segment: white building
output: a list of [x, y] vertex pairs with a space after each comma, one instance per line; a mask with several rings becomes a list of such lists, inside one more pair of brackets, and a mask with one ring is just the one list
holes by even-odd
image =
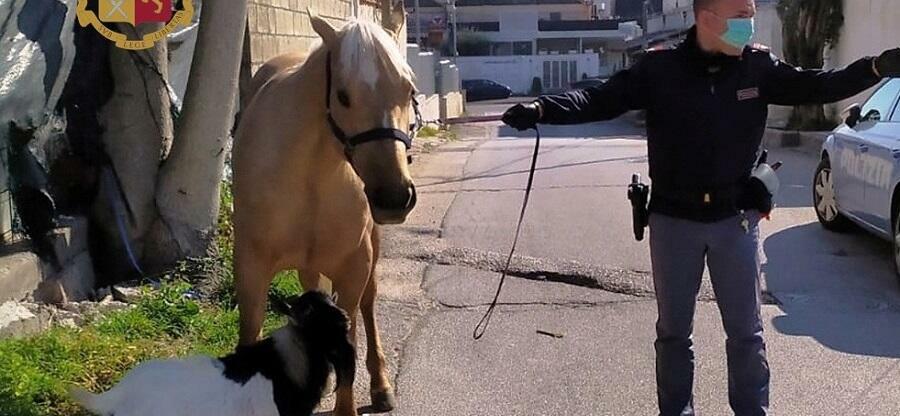
[[[441, 45], [452, 44], [452, 23], [455, 19], [457, 31], [457, 44], [461, 56], [456, 61], [464, 79], [485, 78], [508, 84], [515, 92], [524, 93], [530, 90], [534, 78], [541, 78], [544, 92], [565, 89], [574, 81], [587, 77], [607, 76], [629, 64], [626, 49], [644, 33], [636, 21], [612, 20], [615, 0], [455, 0], [455, 6], [448, 4], [447, 0], [419, 0], [420, 10], [410, 9], [408, 31], [411, 42], [415, 42], [418, 30], [421, 44], [441, 50]], [[473, 50], [473, 42], [478, 42], [477, 50]], [[445, 48], [445, 52], [453, 52], [450, 48]]]
[[[455, 44], [460, 55], [456, 60], [463, 79], [486, 78], [509, 85], [517, 93], [529, 92], [535, 78], [541, 79], [544, 92], [565, 89], [574, 81], [587, 77], [606, 77], [631, 65], [631, 55], [654, 45], [677, 42], [694, 23], [693, 0], [655, 0], [645, 3], [641, 0], [418, 0], [419, 10], [415, 10], [415, 2], [407, 2], [410, 7], [408, 33], [411, 41], [452, 55]], [[452, 27], [458, 30], [454, 41]]]

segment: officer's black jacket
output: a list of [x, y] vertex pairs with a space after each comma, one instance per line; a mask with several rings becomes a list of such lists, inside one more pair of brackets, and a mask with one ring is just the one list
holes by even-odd
[[684, 43], [673, 49], [649, 52], [630, 68], [617, 73], [605, 85], [538, 98], [544, 110], [540, 123], [555, 124], [572, 124], [613, 119], [630, 110], [646, 110], [649, 164], [652, 187], [650, 211], [703, 222], [717, 221], [734, 215], [738, 212], [733, 191], [745, 182], [754, 164], [765, 129], [769, 104], [790, 105], [829, 103], [851, 97], [877, 84], [881, 80], [874, 72], [872, 58], [864, 58], [841, 70], [829, 71], [799, 69], [786, 64], [763, 47], [746, 47], [741, 57], [706, 54], [697, 45], [696, 29], [692, 29]]

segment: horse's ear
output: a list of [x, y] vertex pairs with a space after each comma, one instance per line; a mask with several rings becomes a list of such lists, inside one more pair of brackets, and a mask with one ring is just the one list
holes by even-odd
[[336, 29], [326, 20], [316, 14], [309, 9], [307, 9], [309, 15], [312, 28], [323, 40], [324, 44], [329, 48], [333, 48], [337, 41]]
[[385, 25], [385, 29], [399, 42], [404, 34], [402, 32], [406, 22], [406, 14], [405, 5], [403, 0], [390, 0], [389, 4], [391, 7], [389, 18]]

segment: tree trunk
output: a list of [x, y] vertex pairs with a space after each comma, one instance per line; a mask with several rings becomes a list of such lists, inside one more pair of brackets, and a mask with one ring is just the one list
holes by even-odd
[[[103, 247], [95, 247], [94, 260], [102, 279], [120, 279], [135, 271], [126, 249], [126, 244], [131, 247], [134, 260], [140, 263], [144, 246], [143, 241], [158, 216], [154, 197], [160, 161], [172, 140], [173, 122], [169, 112], [170, 102], [165, 83], [167, 63], [167, 46], [165, 42], [157, 42], [153, 48], [142, 51], [128, 51], [114, 47], [110, 48], [110, 63], [115, 87], [113, 95], [100, 112], [99, 119], [104, 131], [102, 138], [103, 146], [111, 164], [101, 167], [99, 187], [92, 209], [92, 218], [98, 235], [91, 240]], [[141, 35], [158, 30], [161, 25], [141, 25], [138, 31]], [[129, 25], [120, 25], [120, 29], [131, 35], [134, 29]]]
[[[822, 68], [824, 64], [824, 49], [837, 41], [843, 24], [842, 0], [818, 0], [812, 1], [782, 0], [779, 5], [779, 14], [783, 21], [785, 59], [791, 64], [810, 69]], [[822, 105], [795, 106], [787, 128], [803, 130], [826, 130], [832, 128], [836, 123], [828, 119]]]
[[219, 205], [219, 184], [222, 179], [225, 158], [230, 146], [234, 108], [238, 90], [239, 71], [246, 19], [246, 2], [206, 1], [203, 5], [198, 32], [198, 37], [181, 118], [176, 131], [176, 138], [169, 157], [161, 168], [156, 194], [156, 200], [161, 219], [154, 242], [160, 260], [177, 260], [186, 256], [201, 256], [205, 253], [214, 234]]

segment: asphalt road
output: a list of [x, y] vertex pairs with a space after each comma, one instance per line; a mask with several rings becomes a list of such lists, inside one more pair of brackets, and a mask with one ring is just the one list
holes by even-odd
[[[626, 186], [632, 172], [646, 173], [646, 152], [641, 130], [625, 120], [582, 126], [545, 128], [534, 190], [518, 253], [531, 259], [533, 267], [596, 271], [584, 274], [602, 281], [606, 269], [625, 272], [633, 290], [601, 290], [574, 280], [563, 284], [538, 269], [526, 279], [512, 277], [503, 292], [502, 304], [485, 338], [475, 342], [470, 333], [489, 302], [497, 282], [496, 261], [485, 260], [504, 254], [511, 242], [533, 143], [532, 133], [518, 133], [497, 125], [466, 130], [463, 140], [440, 148], [416, 171], [421, 202], [409, 224], [390, 231], [387, 257], [412, 258], [427, 264], [420, 290], [438, 306], [423, 314], [404, 342], [397, 366], [398, 415], [649, 415], [655, 411], [655, 392], [652, 340], [656, 309], [649, 289], [649, 247], [632, 239]], [[810, 202], [810, 185], [816, 160], [811, 154], [775, 148], [769, 160], [783, 160], [782, 188], [772, 220], [762, 223], [765, 288], [772, 295], [763, 310], [772, 372], [772, 413], [776, 415], [900, 415], [900, 290], [891, 268], [889, 244], [860, 232], [837, 234], [826, 232], [816, 223]], [[723, 334], [716, 305], [708, 300], [699, 304], [696, 322], [697, 365], [696, 402], [701, 414], [728, 415]], [[509, 104], [485, 104], [470, 106], [474, 113], [498, 113]], [[561, 337], [538, 334], [538, 329]]]

